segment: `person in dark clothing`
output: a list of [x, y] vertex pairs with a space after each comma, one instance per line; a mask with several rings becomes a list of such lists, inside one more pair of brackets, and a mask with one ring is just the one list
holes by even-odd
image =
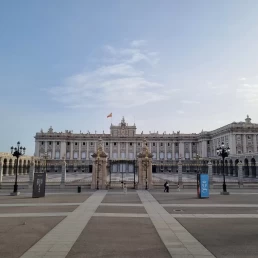
[[164, 185], [164, 192], [167, 192], [167, 186], [168, 182], [166, 181]]

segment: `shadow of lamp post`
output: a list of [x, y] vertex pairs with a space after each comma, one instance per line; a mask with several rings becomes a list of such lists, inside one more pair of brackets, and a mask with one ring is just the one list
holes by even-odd
[[221, 157], [222, 157], [222, 161], [223, 177], [223, 190], [222, 194], [228, 194], [227, 189], [225, 178], [224, 164], [225, 158], [229, 156], [230, 152], [230, 148], [229, 147], [225, 147], [224, 142], [222, 142], [221, 146], [217, 148], [217, 155]]
[[12, 194], [14, 195], [18, 195], [19, 194], [18, 191], [18, 186], [17, 181], [18, 173], [19, 157], [25, 154], [25, 152], [26, 148], [21, 146], [20, 147], [20, 142], [17, 142], [17, 147], [11, 147], [11, 153], [15, 158], [16, 156], [16, 161], [15, 176], [15, 180], [14, 189]]

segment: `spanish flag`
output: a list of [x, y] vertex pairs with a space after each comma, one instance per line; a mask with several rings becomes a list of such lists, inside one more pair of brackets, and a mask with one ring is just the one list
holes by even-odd
[[110, 113], [107, 117], [107, 118], [112, 117], [112, 113]]

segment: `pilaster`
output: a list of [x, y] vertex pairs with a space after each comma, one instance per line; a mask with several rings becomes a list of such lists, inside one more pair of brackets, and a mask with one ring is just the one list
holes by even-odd
[[121, 156], [120, 153], [120, 142], [116, 143], [118, 144], [118, 153], [117, 156], [119, 160]]
[[254, 134], [253, 137], [254, 149], [254, 153], [257, 153], [258, 152], [257, 149], [257, 143], [256, 134]]
[[56, 159], [55, 147], [56, 143], [54, 140], [52, 143], [52, 159]]
[[189, 142], [189, 157], [191, 161], [192, 159], [192, 142]]
[[184, 142], [181, 142], [180, 140], [179, 145], [179, 159], [181, 156], [181, 160], [185, 158], [184, 147]]
[[160, 160], [159, 148], [159, 144], [161, 143], [157, 142], [156, 141], [157, 149], [157, 160]]
[[176, 143], [172, 142], [172, 160], [175, 160], [175, 144]]
[[129, 157], [128, 150], [128, 142], [124, 143], [126, 144], [126, 151], [125, 156], [126, 154], [126, 159], [130, 158]]
[[165, 151], [164, 156], [165, 154], [164, 160], [167, 160], [167, 142], [166, 141], [164, 142], [165, 146], [164, 147]]
[[243, 134], [243, 154], [245, 154], [247, 150], [246, 147], [246, 136], [247, 135]]

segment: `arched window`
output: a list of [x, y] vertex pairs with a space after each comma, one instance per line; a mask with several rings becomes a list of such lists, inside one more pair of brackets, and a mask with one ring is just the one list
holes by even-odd
[[81, 159], [86, 159], [86, 154], [87, 153], [83, 152], [81, 154]]
[[160, 159], [164, 159], [164, 153], [162, 152], [160, 152]]
[[60, 159], [60, 153], [61, 152], [57, 151], [55, 153], [55, 159]]
[[167, 158], [170, 159], [172, 158], [172, 153], [168, 152], [167, 154]]

